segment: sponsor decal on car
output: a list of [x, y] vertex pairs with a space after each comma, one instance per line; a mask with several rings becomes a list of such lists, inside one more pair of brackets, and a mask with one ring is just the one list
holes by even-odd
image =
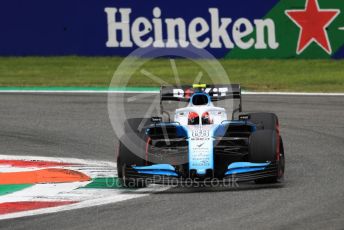
[[213, 168], [213, 140], [210, 135], [212, 128], [211, 126], [189, 126], [189, 131], [190, 135], [189, 142], [189, 165], [190, 169], [195, 169], [198, 174], [205, 174], [206, 170]]

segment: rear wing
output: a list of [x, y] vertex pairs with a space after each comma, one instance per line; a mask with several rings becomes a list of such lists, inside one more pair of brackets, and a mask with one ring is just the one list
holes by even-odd
[[163, 104], [164, 101], [171, 101], [188, 102], [193, 94], [199, 92], [203, 92], [207, 93], [210, 97], [212, 101], [218, 101], [228, 99], [238, 99], [239, 103], [238, 107], [233, 111], [233, 115], [236, 112], [242, 112], [242, 105], [241, 88], [239, 84], [223, 84], [213, 85], [199, 84], [195, 84], [191, 86], [190, 85], [174, 86], [161, 86], [160, 91], [160, 101], [161, 111], [164, 111]]
[[193, 93], [202, 92], [208, 93], [212, 101], [217, 101], [227, 99], [241, 99], [241, 88], [239, 84], [215, 85], [198, 84], [194, 84], [193, 86], [188, 85], [176, 86], [161, 86], [160, 93], [161, 101], [189, 101], [189, 100]]

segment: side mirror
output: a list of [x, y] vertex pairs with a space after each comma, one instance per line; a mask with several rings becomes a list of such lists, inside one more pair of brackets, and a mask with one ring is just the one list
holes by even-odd
[[151, 117], [151, 122], [155, 123], [159, 123], [162, 122], [162, 117]]
[[250, 115], [248, 114], [242, 114], [240, 115], [239, 116], [239, 120], [249, 120], [250, 119]]

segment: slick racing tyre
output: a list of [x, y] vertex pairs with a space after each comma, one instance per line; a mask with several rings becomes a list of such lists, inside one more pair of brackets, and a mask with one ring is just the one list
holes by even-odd
[[131, 119], [127, 119], [124, 123], [124, 129], [125, 133], [133, 133], [131, 132], [137, 133], [144, 134], [144, 127], [148, 126], [148, 125], [152, 124], [151, 119], [149, 118], [129, 118]]
[[133, 188], [141, 188], [146, 186], [144, 179], [130, 177], [130, 175], [128, 175], [128, 170], [130, 170], [131, 166], [134, 165], [141, 166], [145, 164], [144, 151], [144, 146], [140, 146], [143, 148], [137, 147], [137, 149], [141, 149], [143, 151], [138, 151], [135, 155], [126, 145], [126, 144], [130, 144], [132, 140], [136, 140], [133, 138], [138, 138], [133, 135], [138, 135], [134, 133], [128, 133], [123, 136], [120, 140], [118, 145], [117, 162], [117, 167], [118, 177], [120, 180], [122, 185], [126, 187]]
[[[281, 138], [275, 130], [259, 130], [253, 133], [252, 133], [249, 139], [249, 154], [250, 162], [258, 163], [262, 163], [271, 162], [272, 168], [271, 172], [271, 176], [270, 176], [255, 180], [256, 183], [274, 183], [279, 182], [283, 179], [285, 165], [284, 154], [283, 143]], [[267, 169], [269, 171], [269, 165]]]
[[250, 117], [249, 120], [253, 123], [257, 125], [257, 129], [271, 130], [275, 130], [277, 129], [279, 124], [277, 115], [276, 115], [272, 113], [250, 113], [249, 116]]

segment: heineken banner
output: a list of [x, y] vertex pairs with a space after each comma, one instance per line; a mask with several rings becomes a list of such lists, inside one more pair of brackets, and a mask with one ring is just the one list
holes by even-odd
[[243, 58], [247, 59], [262, 58], [344, 58], [344, 0], [190, 0], [84, 0], [9, 0], [0, 2], [0, 23], [1, 27], [0, 42], [0, 56], [35, 55], [89, 55], [101, 56], [106, 55], [125, 56], [138, 48], [171, 49], [179, 49], [191, 46], [200, 49], [205, 49], [218, 58]]

